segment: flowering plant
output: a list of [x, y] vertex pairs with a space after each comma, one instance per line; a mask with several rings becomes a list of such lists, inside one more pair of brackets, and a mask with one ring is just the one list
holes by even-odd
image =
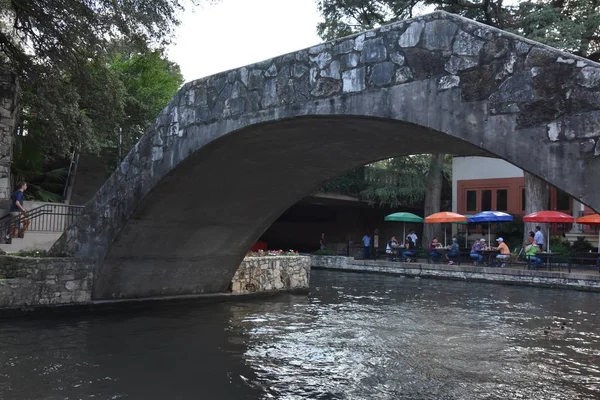
[[249, 251], [246, 255], [248, 257], [265, 257], [272, 256], [297, 256], [299, 255], [298, 251], [290, 249], [290, 250], [285, 251], [281, 249], [277, 250], [260, 250], [256, 252]]

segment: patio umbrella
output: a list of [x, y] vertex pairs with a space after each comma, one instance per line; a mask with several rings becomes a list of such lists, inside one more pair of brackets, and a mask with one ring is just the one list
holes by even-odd
[[[591, 225], [596, 225], [596, 226], [600, 225], [600, 215], [598, 214], [592, 214], [590, 215], [584, 216], [576, 219], [576, 223], [580, 224]], [[599, 230], [598, 247], [598, 251], [600, 254], [600, 232]]]
[[407, 239], [406, 238], [405, 227], [406, 222], [423, 223], [423, 218], [411, 213], [405, 212], [398, 212], [386, 216], [383, 221], [394, 221], [403, 222], [403, 240]]
[[513, 221], [513, 216], [509, 214], [503, 212], [495, 211], [483, 211], [468, 218], [468, 221], [472, 223], [479, 223], [488, 222], [488, 245], [492, 246], [490, 244], [491, 239], [490, 230], [492, 222], [504, 222]]
[[[425, 219], [425, 223], [452, 223], [465, 222], [467, 221], [467, 217], [463, 215], [457, 213], [449, 212], [440, 212], [427, 216]], [[446, 246], [446, 229], [444, 226], [444, 246]]]
[[[576, 219], [570, 215], [556, 211], [539, 211], [527, 215], [523, 217], [523, 222], [544, 223], [573, 223]], [[548, 224], [547, 235], [547, 251], [549, 251], [550, 236], [549, 232], [550, 228]]]

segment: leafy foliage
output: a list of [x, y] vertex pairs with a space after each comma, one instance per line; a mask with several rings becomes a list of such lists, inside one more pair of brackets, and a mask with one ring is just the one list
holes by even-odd
[[18, 72], [22, 90], [22, 113], [25, 131], [38, 135], [46, 154], [67, 155], [75, 149], [95, 151], [104, 141], [114, 138], [116, 128], [126, 115], [126, 98], [127, 86], [121, 83], [119, 74], [109, 68], [111, 43], [118, 41], [127, 42], [130, 47], [145, 51], [147, 44], [163, 45], [169, 42], [174, 28], [178, 23], [177, 14], [185, 4], [194, 4], [195, 0], [165, 0], [143, 1], [115, 0], [1, 0], [0, 5], [0, 67]]
[[584, 236], [578, 236], [576, 240], [571, 246], [574, 253], [586, 253], [591, 251], [595, 249], [595, 247], [590, 242], [586, 240]]
[[25, 180], [28, 184], [28, 189], [25, 193], [27, 198], [47, 202], [60, 202], [68, 173], [68, 169], [57, 166], [59, 163], [48, 161], [35, 137], [31, 135], [25, 136], [20, 135], [15, 138], [14, 156], [11, 170], [14, 183]]
[[319, 187], [315, 192], [322, 192], [335, 193], [350, 196], [358, 197], [365, 188], [365, 166], [360, 167], [350, 171], [341, 176], [328, 181]]
[[114, 140], [108, 141], [115, 147], [120, 147], [122, 157], [137, 142], [144, 132], [175, 94], [183, 82], [183, 78], [178, 65], [168, 60], [160, 50], [135, 51], [124, 44], [117, 44], [112, 52], [112, 60], [109, 68], [118, 77], [124, 88], [123, 104], [124, 118], [118, 123], [121, 131], [121, 138], [118, 133], [113, 136]]

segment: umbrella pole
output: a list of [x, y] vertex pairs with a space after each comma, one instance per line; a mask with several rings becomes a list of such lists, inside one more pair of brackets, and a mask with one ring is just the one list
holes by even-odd
[[406, 239], [405, 226], [406, 222], [403, 222], [403, 243], [406, 243]]
[[488, 223], [488, 245], [491, 246], [491, 235], [490, 231], [491, 227], [491, 223], [489, 221]]
[[444, 247], [447, 247], [446, 236], [447, 236], [446, 233], [446, 227], [444, 223]]
[[549, 254], [550, 250], [550, 224], [548, 224], [547, 227], [547, 251]]
[[469, 224], [465, 225], [466, 229], [465, 240], [465, 248], [468, 248], [468, 225]]

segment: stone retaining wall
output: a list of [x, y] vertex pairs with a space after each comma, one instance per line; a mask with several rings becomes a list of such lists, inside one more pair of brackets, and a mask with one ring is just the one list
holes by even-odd
[[247, 293], [273, 291], [285, 291], [303, 289], [308, 289], [309, 285], [311, 258], [307, 256], [282, 256], [272, 257], [246, 257], [243, 261], [233, 277], [231, 288], [233, 293]]
[[592, 271], [586, 273], [576, 272], [546, 271], [522, 269], [481, 267], [475, 266], [464, 266], [437, 264], [388, 262], [382, 261], [356, 261], [352, 258], [335, 256], [311, 256], [311, 266], [315, 268], [337, 269], [346, 271], [379, 273], [431, 278], [482, 281], [533, 286], [556, 287], [592, 291], [600, 291], [600, 274]]
[[74, 304], [87, 303], [91, 301], [91, 290], [93, 279], [93, 263], [88, 260], [79, 258], [40, 258], [5, 256], [0, 256], [0, 308], [11, 308], [28, 306]]
[[10, 168], [12, 160], [12, 145], [18, 108], [17, 107], [19, 88], [18, 82], [15, 74], [0, 69], [0, 200], [10, 198], [11, 185], [10, 178]]

